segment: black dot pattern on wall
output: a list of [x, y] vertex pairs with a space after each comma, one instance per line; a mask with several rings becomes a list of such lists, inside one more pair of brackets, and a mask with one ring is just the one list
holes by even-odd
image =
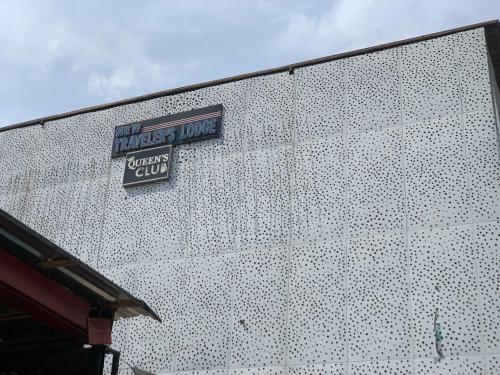
[[318, 364], [314, 365], [292, 366], [288, 367], [287, 375], [347, 375], [347, 367], [345, 363], [333, 363], [331, 364]]
[[449, 36], [404, 46], [399, 49], [401, 64], [401, 80], [403, 116], [403, 123], [407, 124], [447, 115], [447, 116], [461, 113], [460, 85], [455, 36]]
[[449, 357], [439, 361], [433, 358], [429, 359], [417, 360], [415, 366], [415, 374], [418, 375], [449, 375], [461, 374], [468, 375], [479, 375], [488, 374], [487, 372], [483, 372], [483, 366], [481, 357], [473, 356], [475, 357]]
[[297, 69], [294, 77], [296, 77], [296, 121], [294, 135], [295, 142], [299, 143], [306, 140], [321, 139], [337, 134], [342, 134], [344, 130], [345, 108], [345, 63], [342, 59], [328, 63]]
[[287, 73], [281, 73], [270, 76], [257, 77], [245, 81], [245, 88], [247, 92], [245, 106], [245, 135], [243, 143], [244, 150], [262, 149], [273, 147], [277, 147], [291, 143], [292, 135], [292, 124], [294, 113], [294, 86], [293, 77]]
[[359, 238], [350, 240], [347, 247], [348, 263], [348, 343], [349, 349], [348, 358], [353, 361], [376, 361], [388, 359], [405, 359], [411, 357], [411, 335], [408, 281], [408, 263], [405, 239], [402, 234], [393, 234]]
[[460, 115], [408, 126], [404, 131], [405, 174], [408, 210], [408, 223], [409, 229], [421, 229], [427, 227], [432, 227], [468, 223], [470, 207], [463, 128]]
[[265, 365], [284, 365], [285, 359], [286, 312], [288, 275], [287, 254], [287, 248], [274, 248], [242, 252], [237, 255], [234, 281], [235, 288], [234, 301], [234, 316], [232, 320], [232, 334], [230, 367], [255, 367]]
[[411, 362], [408, 360], [404, 361], [385, 361], [371, 362], [349, 363], [349, 374], [352, 375], [413, 375]]
[[442, 349], [445, 356], [479, 353], [480, 349], [480, 323], [475, 265], [475, 242], [473, 229], [470, 225], [457, 227], [434, 229], [409, 233], [409, 251], [412, 280], [412, 297], [415, 343], [415, 355], [419, 357], [426, 357], [437, 356], [434, 326], [434, 318], [437, 310], [437, 322], [440, 326], [442, 339]]
[[180, 260], [141, 264], [137, 270], [138, 284], [137, 294], [163, 319], [161, 323], [148, 318], [140, 317], [132, 320], [130, 330], [136, 334], [130, 336], [127, 345], [127, 357], [134, 363], [144, 363], [161, 360], [162, 368], [171, 371], [175, 370], [174, 363], [177, 341], [177, 321], [180, 314], [182, 293], [178, 292], [183, 289], [185, 265], [185, 260]]
[[482, 351], [488, 353], [496, 353], [500, 348], [500, 300], [499, 296], [500, 284], [500, 279], [497, 272], [500, 268], [500, 225], [497, 221], [493, 223], [481, 224], [476, 226], [477, 246], [476, 250], [478, 261], [479, 283], [479, 291], [482, 304], [482, 312], [481, 329], [483, 340], [483, 346]]
[[227, 367], [230, 337], [231, 305], [231, 288], [234, 278], [234, 254], [222, 254], [218, 256], [189, 258], [186, 265], [185, 284], [180, 312], [178, 332], [179, 342], [177, 350], [177, 369], [182, 370], [197, 370]]
[[241, 186], [242, 195], [241, 218], [243, 222], [242, 249], [260, 248], [288, 243], [290, 234], [290, 194], [291, 160], [292, 151], [290, 146], [272, 149], [256, 150], [244, 154], [243, 171]]
[[309, 244], [293, 247], [290, 256], [290, 273], [288, 322], [288, 364], [318, 363], [341, 362], [346, 359], [346, 270], [345, 247], [342, 241]]
[[360, 133], [348, 137], [347, 156], [347, 209], [348, 237], [356, 237], [388, 232], [402, 231], [405, 227], [405, 205], [402, 148], [402, 129], [385, 129], [381, 131]]
[[345, 163], [345, 138], [341, 135], [333, 137], [306, 142], [297, 145], [294, 151], [294, 163], [292, 188], [292, 242], [299, 243], [343, 238], [345, 223], [345, 179], [344, 175]]
[[499, 354], [494, 356], [484, 356], [483, 373], [485, 375], [492, 375], [499, 374], [500, 372], [500, 358]]
[[465, 142], [466, 146], [467, 168], [469, 179], [471, 214], [471, 220], [476, 221], [500, 220], [500, 185], [499, 180], [500, 172], [499, 151], [496, 136], [497, 133], [495, 119], [491, 109], [487, 111], [481, 111], [464, 114]]
[[401, 113], [400, 80], [398, 49], [393, 49], [357, 56], [345, 60], [346, 68], [346, 80], [345, 117], [346, 129], [349, 134], [362, 131], [377, 130], [401, 125]]
[[236, 251], [241, 248], [242, 227], [240, 214], [241, 206], [241, 195], [240, 182], [242, 178], [243, 158], [241, 154], [233, 154], [225, 158], [206, 160], [201, 160], [194, 165], [193, 183], [196, 188], [192, 190], [190, 200], [191, 204], [190, 247], [190, 256], [197, 256]]
[[286, 373], [285, 369], [284, 367], [280, 367], [274, 366], [276, 367], [257, 367], [251, 368], [231, 369], [229, 370], [228, 375], [285, 375]]
[[484, 29], [476, 29], [461, 33], [453, 36], [457, 50], [459, 73], [461, 92], [462, 110], [464, 113], [482, 110], [490, 110], [492, 107], [492, 101], [490, 79], [490, 73], [488, 67], [488, 52], [486, 44]]

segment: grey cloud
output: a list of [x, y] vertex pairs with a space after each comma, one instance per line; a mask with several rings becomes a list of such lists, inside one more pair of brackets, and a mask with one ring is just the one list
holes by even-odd
[[139, 2], [105, 1], [68, 2], [64, 1], [29, 2], [16, 0], [0, 2], [0, 124], [4, 125], [108, 101], [280, 65], [431, 32], [497, 17], [499, 12], [495, 0], [448, 0], [436, 1], [364, 0], [312, 1], [284, 0], [232, 1], [228, 0], [167, 2], [156, 0]]

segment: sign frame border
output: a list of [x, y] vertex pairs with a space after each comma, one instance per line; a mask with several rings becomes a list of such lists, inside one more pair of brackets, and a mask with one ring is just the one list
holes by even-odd
[[[131, 154], [133, 154], [152, 150], [162, 148], [170, 148], [169, 159], [167, 169], [168, 167], [168, 175], [165, 177], [160, 177], [153, 179], [145, 181], [141, 181], [128, 183], [124, 183], [122, 178], [122, 187], [130, 187], [155, 182], [166, 181], [170, 179], [170, 175], [174, 148], [172, 144], [167, 144], [159, 146], [129, 152], [125, 156], [125, 162], [127, 162], [127, 157]], [[127, 167], [125, 164], [124, 176], [125, 178], [125, 171]]]

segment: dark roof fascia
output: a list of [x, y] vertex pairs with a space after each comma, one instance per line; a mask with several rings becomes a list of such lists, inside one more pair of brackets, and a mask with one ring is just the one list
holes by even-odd
[[[481, 28], [489, 29], [499, 30], [499, 20], [491, 20], [429, 34], [356, 50], [304, 61], [273, 68], [205, 82], [181, 87], [157, 92], [116, 101], [100, 105], [93, 106], [27, 121], [10, 125], [0, 128], [0, 132], [35, 125], [43, 125], [44, 123], [78, 115], [100, 111], [124, 105], [132, 104], [162, 97], [169, 96], [237, 81], [268, 75], [290, 71], [296, 69], [346, 58], [375, 52], [420, 42], [474, 29]], [[500, 61], [497, 62], [495, 66], [500, 66]]]
[[[71, 289], [74, 293], [83, 297], [92, 302], [98, 301], [104, 305], [108, 304], [109, 302], [93, 292], [83, 284], [88, 283], [116, 299], [117, 309], [122, 302], [126, 302], [127, 306], [131, 307], [156, 320], [161, 321], [160, 317], [143, 301], [136, 298], [89, 266], [84, 263], [49, 240], [24, 224], [6, 212], [0, 209], [0, 243], [9, 243], [5, 250], [49, 277]], [[41, 263], [47, 259], [56, 260], [68, 260], [70, 265], [49, 270], [43, 268]], [[64, 274], [65, 269], [78, 277], [79, 281]], [[92, 294], [92, 300], [87, 299]]]
[[500, 24], [497, 23], [485, 29], [485, 36], [489, 54], [490, 56], [496, 79], [496, 83], [500, 88]]

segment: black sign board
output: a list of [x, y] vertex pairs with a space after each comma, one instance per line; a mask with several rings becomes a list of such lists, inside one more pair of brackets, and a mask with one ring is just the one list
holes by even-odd
[[132, 123], [115, 127], [112, 155], [113, 158], [123, 156], [129, 152], [158, 146], [166, 144], [176, 145], [220, 137], [221, 131], [222, 109], [223, 109], [221, 104], [204, 108]]
[[172, 154], [172, 145], [166, 145], [164, 146], [126, 153], [126, 164], [123, 179], [123, 186], [125, 187], [137, 185], [150, 182], [166, 180], [169, 178], [169, 174]]

